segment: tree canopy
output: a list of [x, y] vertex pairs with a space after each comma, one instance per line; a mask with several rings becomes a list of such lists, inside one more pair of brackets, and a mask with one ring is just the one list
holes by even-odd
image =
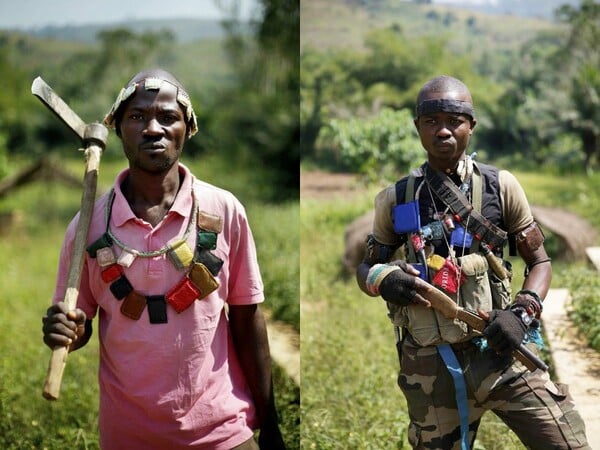
[[[36, 76], [41, 75], [64, 100], [86, 121], [98, 121], [104, 116], [122, 86], [136, 73], [145, 68], [159, 66], [171, 71], [183, 82], [191, 96], [200, 121], [200, 133], [186, 145], [186, 153], [193, 156], [208, 153], [220, 154], [228, 158], [231, 164], [253, 164], [264, 199], [281, 200], [297, 198], [299, 190], [299, 125], [298, 121], [299, 49], [299, 0], [261, 0], [259, 13], [250, 25], [241, 22], [234, 16], [224, 23], [227, 32], [225, 39], [179, 43], [168, 29], [137, 32], [125, 27], [103, 29], [97, 35], [95, 43], [46, 40], [15, 32], [0, 32], [0, 74], [3, 80], [3, 88], [0, 92], [0, 177], [5, 169], [8, 155], [17, 154], [35, 158], [51, 152], [73, 152], [73, 135], [45, 110], [31, 94], [30, 86]], [[120, 145], [112, 145], [110, 136], [106, 154], [117, 151]], [[201, 65], [193, 60], [201, 55]], [[206, 73], [213, 83], [210, 89]], [[233, 0], [226, 5], [236, 5]]]
[[[512, 157], [519, 165], [551, 166], [555, 170], [571, 170], [576, 167], [592, 170], [600, 164], [600, 49], [597, 44], [600, 37], [600, 5], [592, 0], [584, 0], [579, 6], [565, 5], [556, 10], [557, 23], [552, 27], [541, 28], [517, 46], [493, 40], [494, 32], [481, 27], [484, 21], [481, 15], [454, 15], [451, 20], [440, 21], [444, 16], [443, 10], [423, 5], [421, 22], [438, 21], [438, 30], [433, 34], [416, 34], [405, 31], [414, 25], [402, 21], [402, 17], [385, 17], [389, 25], [367, 32], [361, 49], [333, 48], [323, 50], [307, 46], [302, 49], [301, 80], [301, 138], [303, 145], [303, 157], [314, 158], [324, 154], [339, 155], [341, 136], [331, 137], [332, 124], [353, 117], [377, 116], [382, 108], [412, 109], [419, 88], [430, 77], [441, 74], [449, 74], [463, 80], [469, 87], [474, 99], [479, 124], [472, 143], [473, 149], [493, 159]], [[354, 170], [365, 170], [358, 164]], [[414, 150], [405, 148], [408, 155]], [[338, 164], [347, 164], [338, 158]]]

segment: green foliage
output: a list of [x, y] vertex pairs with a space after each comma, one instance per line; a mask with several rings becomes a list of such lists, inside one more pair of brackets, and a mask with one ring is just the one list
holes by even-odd
[[255, 25], [253, 31], [254, 40], [250, 41], [239, 34], [240, 24], [235, 19], [226, 23], [228, 33], [227, 52], [233, 66], [237, 83], [219, 97], [219, 108], [207, 125], [212, 136], [229, 155], [244, 165], [253, 165], [256, 177], [254, 182], [264, 185], [266, 194], [271, 200], [279, 201], [298, 197], [299, 187], [299, 126], [298, 122], [299, 100], [298, 96], [299, 74], [299, 0], [262, 0], [263, 20]]
[[21, 41], [11, 36], [4, 36], [0, 34], [0, 73], [3, 79], [3, 88], [0, 92], [0, 154], [8, 154], [8, 150], [17, 147], [27, 147], [31, 144], [35, 122], [29, 113], [34, 104], [34, 100], [30, 93], [30, 81], [28, 82], [25, 71], [21, 68], [13, 65], [10, 52], [4, 52], [3, 47], [15, 45], [15, 41], [27, 43], [25, 39]]
[[600, 163], [600, 107], [600, 51], [597, 47], [600, 13], [597, 2], [586, 0], [577, 6], [566, 5], [558, 10], [559, 23], [535, 19], [489, 16], [449, 8], [394, 2], [348, 4], [334, 0], [330, 15], [315, 1], [305, 7], [307, 22], [305, 29], [302, 65], [302, 127], [303, 157], [320, 158], [317, 135], [335, 119], [345, 119], [350, 116], [366, 116], [365, 112], [385, 105], [395, 109], [412, 108], [418, 89], [430, 76], [448, 74], [461, 79], [469, 86], [475, 102], [478, 123], [471, 145], [479, 152], [495, 157], [511, 157], [513, 162], [528, 168], [543, 166], [556, 167], [563, 172], [586, 168], [589, 172]]
[[[252, 163], [255, 168], [252, 182], [261, 186], [261, 195], [272, 200], [283, 201], [297, 198], [299, 182], [298, 105], [298, 45], [299, 9], [297, 0], [264, 0], [261, 5], [262, 16], [250, 25], [234, 20], [216, 38], [213, 30], [210, 40], [178, 43], [175, 39], [177, 22], [164, 23], [166, 28], [150, 27], [137, 31], [127, 28], [101, 28], [94, 43], [75, 44], [35, 38], [15, 33], [1, 33], [0, 38], [0, 72], [3, 76], [5, 89], [0, 94], [0, 138], [5, 138], [8, 152], [15, 154], [41, 155], [57, 149], [70, 153], [77, 144], [70, 132], [30, 94], [31, 81], [39, 74], [86, 122], [98, 121], [104, 116], [121, 88], [138, 71], [148, 67], [161, 66], [178, 76], [190, 94], [199, 116], [200, 133], [187, 146], [186, 151], [191, 155], [214, 153], [226, 154], [234, 164], [242, 168]], [[227, 32], [227, 41], [220, 37]], [[110, 145], [107, 156], [113, 151]]]
[[570, 316], [576, 324], [579, 330], [585, 337], [590, 346], [600, 353], [600, 297], [597, 292], [600, 292], [600, 277], [597, 271], [581, 265], [576, 265], [573, 267], [565, 267], [560, 270], [556, 276], [560, 281], [562, 287], [568, 288], [572, 299]]
[[257, 244], [258, 259], [264, 278], [266, 297], [266, 305], [274, 317], [295, 327], [298, 332], [300, 331], [300, 320], [299, 287], [298, 280], [300, 272], [299, 245], [299, 202], [289, 202], [276, 205], [258, 205], [248, 212], [250, 222]]
[[405, 172], [421, 162], [423, 152], [412, 121], [412, 114], [407, 110], [394, 111], [388, 108], [383, 108], [376, 116], [368, 118], [354, 118], [346, 120], [332, 120], [323, 139], [329, 139], [335, 147], [342, 167], [348, 170], [369, 176], [372, 180], [396, 175]]
[[4, 134], [0, 131], [0, 179], [6, 176], [9, 170], [8, 165], [8, 161], [6, 149], [6, 138]]
[[600, 4], [592, 0], [583, 0], [578, 8], [567, 5], [563, 5], [557, 12], [557, 16], [570, 26], [570, 34], [565, 44], [560, 48], [559, 57], [563, 63], [567, 63], [567, 70], [558, 72], [560, 84], [566, 87], [571, 101], [570, 116], [568, 122], [569, 128], [580, 138], [585, 156], [585, 164], [588, 171], [592, 166], [592, 162], [600, 163], [600, 50], [597, 44], [600, 34]]

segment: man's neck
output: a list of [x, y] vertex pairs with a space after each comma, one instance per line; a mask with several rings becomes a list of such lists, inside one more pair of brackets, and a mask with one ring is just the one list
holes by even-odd
[[168, 171], [160, 174], [154, 174], [134, 169], [131, 169], [129, 175], [124, 181], [121, 187], [124, 195], [131, 208], [132, 212], [138, 217], [155, 226], [165, 217], [174, 202], [181, 184], [180, 176], [177, 164]]
[[428, 158], [428, 165], [433, 169], [444, 173], [450, 175], [456, 173], [458, 166], [460, 161], [465, 158], [464, 153], [461, 157], [455, 160], [447, 161], [436, 161]]
[[178, 165], [175, 165], [167, 171], [160, 173], [151, 173], [137, 169], [131, 168], [128, 176], [123, 184], [123, 192], [125, 196], [130, 203], [137, 203], [141, 202], [147, 205], [158, 205], [162, 203], [167, 199], [171, 199], [175, 197], [179, 189], [181, 183]]

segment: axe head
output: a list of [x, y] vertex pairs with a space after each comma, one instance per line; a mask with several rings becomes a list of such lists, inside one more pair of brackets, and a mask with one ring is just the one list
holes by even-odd
[[86, 124], [49, 86], [41, 77], [37, 77], [33, 82], [31, 88], [32, 94], [39, 98], [45, 106], [49, 109], [79, 137], [83, 142]]

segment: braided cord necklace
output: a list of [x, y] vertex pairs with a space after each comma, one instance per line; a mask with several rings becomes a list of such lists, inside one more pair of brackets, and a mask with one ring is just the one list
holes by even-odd
[[[115, 195], [114, 187], [109, 194], [109, 199], [106, 203], [105, 212], [106, 228], [106, 232], [113, 242], [115, 244], [123, 251], [138, 257], [147, 258], [159, 256], [165, 254], [173, 247], [169, 244], [157, 250], [151, 251], [140, 251], [124, 243], [114, 235], [114, 234], [110, 229], [110, 221]], [[191, 217], [183, 236], [177, 241], [183, 241], [187, 240], [192, 230], [196, 225], [196, 211], [197, 205], [196, 200], [196, 196], [192, 195]]]
[[[133, 248], [120, 241], [110, 230], [110, 219], [115, 196], [113, 188], [106, 203], [106, 233], [87, 248], [90, 257], [95, 258], [100, 266], [102, 280], [109, 284], [109, 289], [117, 300], [122, 302], [120, 310], [128, 318], [138, 320], [147, 305], [150, 323], [157, 324], [167, 322], [167, 302], [179, 313], [188, 308], [197, 299], [202, 299], [218, 288], [219, 284], [215, 277], [220, 270], [223, 261], [208, 250], [216, 248], [217, 231], [198, 230], [195, 253], [186, 242], [189, 235], [199, 222], [199, 212], [196, 194], [191, 194], [193, 198], [191, 216], [183, 236], [171, 241], [161, 249], [145, 252]], [[125, 275], [121, 261], [117, 259], [112, 249], [113, 243], [122, 249], [122, 253], [146, 258], [167, 254], [177, 269], [185, 272], [181, 280], [163, 295], [144, 295], [136, 291]], [[133, 260], [129, 260], [125, 267], [129, 267]]]

